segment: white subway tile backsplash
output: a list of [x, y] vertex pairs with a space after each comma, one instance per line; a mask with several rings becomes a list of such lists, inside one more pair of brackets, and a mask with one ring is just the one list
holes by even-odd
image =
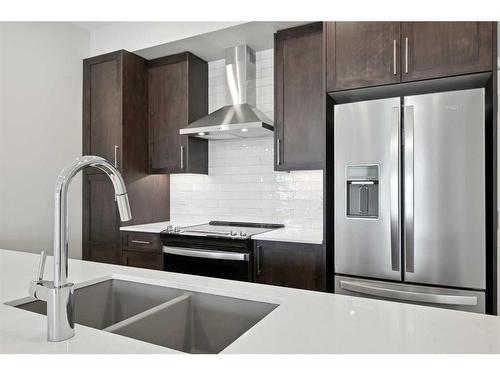
[[[301, 227], [321, 230], [323, 223], [323, 171], [274, 172], [274, 149], [272, 136], [271, 138], [209, 141], [209, 175], [180, 174], [171, 176], [170, 182], [171, 212], [171, 219], [175, 221], [196, 221], [221, 220], [252, 221], [282, 223], [289, 227]], [[274, 115], [274, 106], [273, 49], [256, 52], [256, 102], [258, 109], [272, 119]], [[211, 112], [225, 105], [224, 60], [209, 62], [209, 111]]]

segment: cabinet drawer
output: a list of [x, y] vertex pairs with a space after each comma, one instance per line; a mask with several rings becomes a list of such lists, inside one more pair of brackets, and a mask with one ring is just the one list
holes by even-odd
[[162, 252], [162, 246], [161, 242], [160, 235], [156, 233], [132, 232], [122, 232], [122, 250], [128, 250], [140, 252], [156, 253], [161, 254]]
[[136, 251], [122, 251], [122, 264], [127, 266], [150, 269], [157, 270], [164, 270], [163, 258], [163, 254], [149, 253], [142, 252]]

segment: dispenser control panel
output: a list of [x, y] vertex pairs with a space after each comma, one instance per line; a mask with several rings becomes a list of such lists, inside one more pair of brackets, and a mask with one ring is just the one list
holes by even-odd
[[375, 219], [379, 217], [379, 165], [355, 165], [346, 167], [346, 187], [347, 191], [346, 198], [346, 215], [350, 218], [370, 218]]

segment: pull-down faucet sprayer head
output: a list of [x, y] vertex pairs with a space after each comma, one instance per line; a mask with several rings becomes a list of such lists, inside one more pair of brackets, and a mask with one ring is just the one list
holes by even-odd
[[120, 216], [121, 222], [130, 221], [132, 218], [128, 197], [128, 194], [126, 192], [122, 194], [116, 194], [116, 201], [118, 208]]

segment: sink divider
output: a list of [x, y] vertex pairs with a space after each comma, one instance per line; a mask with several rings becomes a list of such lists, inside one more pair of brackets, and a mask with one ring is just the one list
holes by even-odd
[[175, 305], [184, 301], [188, 302], [191, 297], [192, 293], [186, 293], [182, 295], [166, 302], [160, 304], [142, 312], [132, 316], [128, 318], [103, 329], [103, 330], [107, 332], [114, 333], [133, 323], [152, 315], [171, 306]]

